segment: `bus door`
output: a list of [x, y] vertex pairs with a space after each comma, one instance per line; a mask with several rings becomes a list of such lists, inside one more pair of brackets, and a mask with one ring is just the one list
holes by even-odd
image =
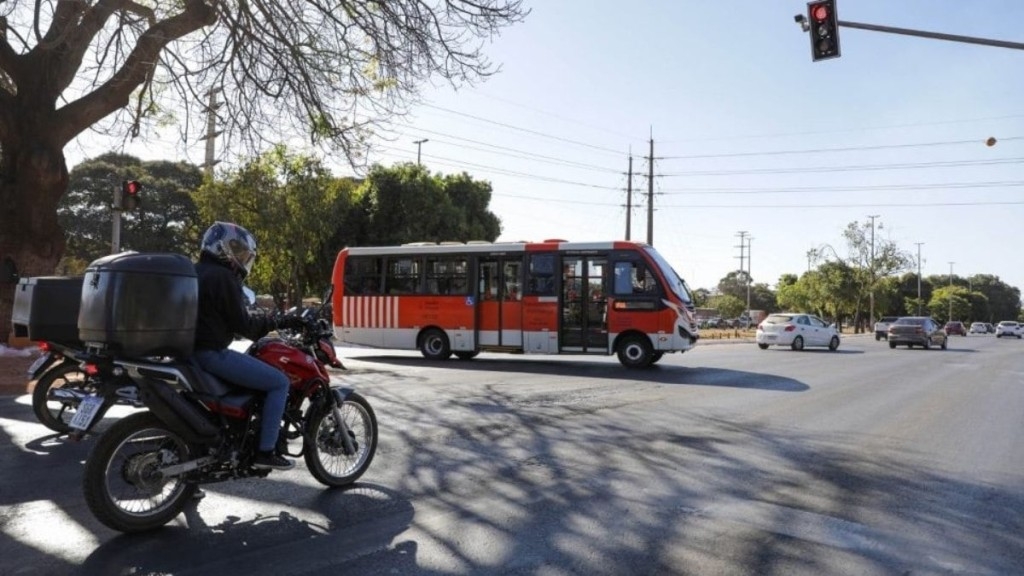
[[603, 256], [591, 256], [565, 256], [562, 261], [563, 267], [561, 301], [561, 323], [559, 340], [562, 350], [607, 353], [609, 347], [607, 324], [607, 298], [605, 292], [605, 271], [607, 267], [607, 258]]
[[522, 323], [522, 257], [484, 257], [479, 261], [478, 274], [478, 294], [476, 331], [477, 343], [481, 346], [512, 347], [520, 348], [523, 344]]

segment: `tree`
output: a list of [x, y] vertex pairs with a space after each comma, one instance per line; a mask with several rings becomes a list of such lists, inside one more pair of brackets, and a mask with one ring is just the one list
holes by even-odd
[[745, 300], [741, 300], [734, 296], [726, 294], [721, 294], [710, 298], [709, 306], [718, 310], [720, 313], [729, 318], [735, 318], [739, 316], [746, 307]]
[[[853, 268], [853, 280], [859, 287], [859, 296], [855, 314], [855, 322], [859, 331], [862, 323], [860, 319], [862, 304], [876, 289], [879, 281], [908, 268], [916, 261], [908, 252], [901, 250], [893, 240], [877, 236], [875, 232], [884, 228], [883, 223], [875, 226], [870, 222], [850, 222], [843, 233], [848, 249], [847, 264]], [[869, 317], [874, 316], [876, 311], [869, 311]]]
[[108, 153], [81, 163], [70, 172], [68, 193], [61, 199], [58, 209], [58, 219], [66, 233], [66, 248], [60, 271], [69, 274], [81, 273], [90, 261], [110, 253], [113, 190], [125, 179], [137, 180], [143, 184], [142, 202], [137, 210], [122, 213], [121, 248], [127, 250], [195, 254], [197, 242], [198, 212], [190, 194], [202, 184], [202, 173], [198, 167], [184, 162], [143, 161], [133, 156], [114, 153]]
[[394, 245], [411, 242], [424, 241], [438, 242], [445, 241], [495, 240], [501, 233], [500, 219], [488, 209], [491, 196], [491, 185], [484, 181], [475, 181], [465, 173], [453, 176], [431, 176], [421, 165], [406, 163], [389, 168], [378, 166], [372, 168], [359, 192], [359, 203], [367, 219], [368, 228], [359, 237], [360, 245]]
[[[968, 289], [956, 285], [936, 288], [928, 305], [930, 315], [940, 323], [944, 323], [951, 320], [968, 318], [971, 312], [971, 304]], [[952, 316], [949, 315], [952, 310]]]
[[247, 283], [261, 293], [269, 292], [280, 305], [298, 303], [305, 295], [318, 292], [330, 282], [333, 259], [325, 263], [324, 255], [331, 251], [329, 244], [343, 238], [337, 231], [351, 228], [348, 224], [353, 208], [353, 182], [335, 179], [319, 160], [309, 156], [292, 154], [282, 147], [278, 147], [217, 181], [205, 183], [194, 196], [205, 227], [217, 220], [234, 222], [246, 228], [257, 237], [259, 255]]
[[[353, 165], [360, 165], [369, 132], [405, 108], [423, 82], [437, 76], [456, 84], [495, 72], [480, 50], [481, 43], [505, 27], [526, 17], [520, 0], [447, 0], [438, 4], [415, 0], [311, 2], [204, 0], [146, 3], [124, 0], [8, 0], [0, 4], [0, 260], [11, 259], [23, 276], [50, 274], [66, 248], [56, 209], [70, 181], [63, 150], [67, 144], [90, 127], [112, 135], [135, 137], [157, 124], [176, 119], [186, 141], [207, 127], [206, 114], [216, 109], [228, 149], [237, 141], [255, 152], [291, 134], [337, 150]], [[14, 287], [0, 285], [0, 341], [8, 334]], [[213, 97], [221, 107], [208, 106]]]

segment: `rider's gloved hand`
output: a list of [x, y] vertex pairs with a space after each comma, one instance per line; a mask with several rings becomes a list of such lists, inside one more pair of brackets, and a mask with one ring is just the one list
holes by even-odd
[[291, 315], [280, 317], [277, 321], [277, 329], [285, 329], [299, 331], [305, 327], [306, 321], [299, 316]]

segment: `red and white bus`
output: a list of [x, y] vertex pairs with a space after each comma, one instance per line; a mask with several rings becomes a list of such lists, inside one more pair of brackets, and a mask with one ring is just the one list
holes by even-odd
[[686, 283], [652, 246], [632, 241], [580, 242], [548, 240], [535, 243], [420, 243], [389, 247], [357, 247], [344, 249], [338, 254], [333, 272], [333, 325], [338, 342], [393, 349], [419, 349], [426, 358], [446, 359], [453, 353], [462, 360], [472, 358], [482, 351], [547, 354], [615, 354], [626, 367], [647, 367], [667, 353], [684, 352], [694, 346], [699, 336], [692, 298]]

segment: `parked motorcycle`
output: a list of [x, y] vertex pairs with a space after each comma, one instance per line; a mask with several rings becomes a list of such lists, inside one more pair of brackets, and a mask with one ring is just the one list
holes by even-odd
[[[123, 417], [101, 435], [86, 461], [83, 477], [84, 496], [91, 511], [104, 525], [122, 532], [138, 532], [158, 528], [177, 516], [201, 484], [241, 478], [266, 477], [270, 471], [252, 466], [258, 449], [262, 393], [231, 385], [206, 372], [192, 362], [173, 359], [159, 361], [127, 360], [96, 354], [82, 366], [97, 385], [97, 393], [84, 399], [70, 425], [79, 435], [88, 432], [127, 387], [137, 389], [139, 401], [147, 410]], [[333, 487], [351, 484], [364, 474], [374, 458], [378, 440], [377, 418], [368, 401], [350, 388], [331, 386], [327, 366], [342, 368], [332, 343], [332, 326], [308, 308], [300, 312], [306, 327], [295, 333], [262, 338], [251, 345], [246, 352], [284, 371], [291, 382], [277, 451], [293, 457], [303, 457], [308, 470], [320, 483]], [[302, 438], [301, 450], [293, 454], [287, 441]]]

